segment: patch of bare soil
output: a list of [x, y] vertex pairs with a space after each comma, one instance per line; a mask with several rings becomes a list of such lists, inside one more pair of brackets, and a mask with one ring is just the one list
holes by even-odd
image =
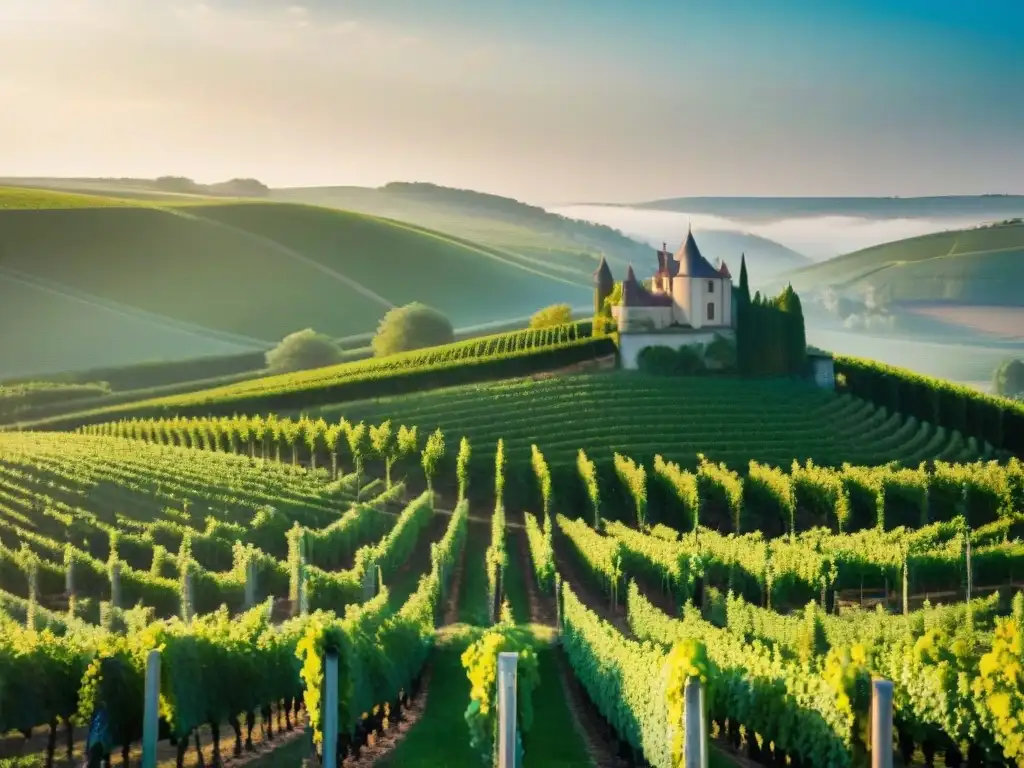
[[345, 758], [340, 764], [345, 768], [369, 768], [396, 747], [410, 730], [419, 722], [425, 712], [429, 696], [432, 668], [428, 665], [422, 675], [418, 692], [401, 711], [397, 721], [387, 721], [381, 732], [374, 732], [369, 735], [367, 746], [363, 747], [358, 758], [351, 756]]
[[[305, 713], [292, 713], [293, 730], [287, 730], [283, 717], [275, 714], [271, 719], [272, 732], [268, 732], [262, 717], [257, 714], [256, 725], [252, 732], [252, 750], [243, 749], [241, 755], [235, 757], [235, 733], [227, 723], [219, 728], [219, 752], [223, 768], [234, 768], [242, 766], [300, 738], [305, 738]], [[72, 759], [68, 759], [66, 730], [59, 730], [53, 765], [57, 768], [79, 768], [85, 761], [85, 744], [88, 732], [86, 727], [77, 727], [73, 733]], [[29, 741], [20, 736], [10, 737], [0, 742], [0, 758], [23, 757], [45, 753], [48, 739], [48, 728], [39, 728]], [[195, 748], [196, 736], [192, 737], [182, 765], [192, 768], [196, 766], [215, 766], [213, 737], [209, 725], [199, 728], [198, 735], [199, 750]], [[157, 743], [157, 763], [161, 766], [172, 766], [176, 764], [177, 747], [166, 740]], [[134, 744], [129, 752], [129, 765], [141, 763], [141, 744]], [[117, 748], [111, 756], [112, 763], [123, 765], [121, 749]], [[242, 738], [245, 743], [247, 729], [243, 721]]]

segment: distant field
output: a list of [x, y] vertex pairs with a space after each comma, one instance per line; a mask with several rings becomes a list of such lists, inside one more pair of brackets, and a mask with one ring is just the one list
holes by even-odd
[[956, 302], [971, 305], [1021, 305], [1024, 301], [1019, 286], [1024, 283], [1024, 223], [939, 233], [893, 242], [847, 254], [785, 275], [797, 290], [821, 290], [831, 285], [841, 290], [856, 291], [872, 287], [880, 300], [888, 302]]
[[544, 266], [503, 256], [490, 247], [364, 215], [303, 205], [261, 202], [229, 202], [189, 198], [159, 204], [36, 190], [3, 190], [0, 207], [0, 274], [5, 300], [0, 306], [0, 378], [159, 360], [260, 350], [298, 329], [309, 327], [336, 337], [372, 332], [388, 308], [418, 300], [441, 309], [457, 328], [521, 317], [551, 303], [585, 304], [590, 300], [590, 288]]
[[910, 305], [903, 308], [904, 311], [938, 319], [944, 322], [956, 324], [995, 336], [1024, 341], [1024, 307], [967, 306], [955, 305]]

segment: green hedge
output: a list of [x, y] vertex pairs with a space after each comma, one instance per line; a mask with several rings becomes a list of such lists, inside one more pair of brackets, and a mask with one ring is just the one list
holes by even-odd
[[985, 394], [965, 386], [874, 361], [839, 355], [833, 357], [838, 388], [886, 408], [891, 412], [898, 411], [937, 425], [989, 443], [994, 447], [1024, 457], [1024, 405], [1010, 400]]
[[610, 337], [601, 337], [499, 356], [463, 359], [453, 363], [392, 371], [382, 376], [340, 381], [270, 393], [253, 393], [191, 404], [141, 405], [137, 408], [122, 408], [70, 415], [41, 422], [31, 426], [41, 429], [59, 430], [108, 421], [113, 417], [127, 418], [134, 417], [142, 418], [201, 415], [215, 416], [242, 413], [264, 413], [294, 410], [332, 403], [389, 396], [505, 378], [512, 378], [585, 362], [617, 353], [617, 347]]

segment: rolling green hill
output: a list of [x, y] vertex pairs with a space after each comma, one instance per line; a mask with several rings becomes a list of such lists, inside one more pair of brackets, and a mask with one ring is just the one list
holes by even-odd
[[192, 197], [161, 200], [123, 199], [30, 189], [0, 190], [0, 343], [6, 352], [0, 362], [0, 377], [41, 374], [72, 369], [262, 350], [292, 331], [307, 327], [339, 337], [372, 331], [388, 308], [417, 300], [438, 307], [459, 327], [523, 316], [552, 302], [589, 303], [590, 289], [553, 269], [457, 237], [360, 214], [305, 205], [257, 201], [221, 201]]
[[870, 287], [874, 289], [878, 298], [886, 303], [916, 301], [925, 302], [953, 302], [979, 305], [1018, 306], [1024, 303], [1019, 287], [1024, 279], [1024, 224], [1017, 223], [932, 234], [889, 243], [857, 251], [785, 275], [797, 290], [817, 290], [832, 286], [839, 290], [862, 291]]
[[654, 260], [650, 247], [623, 235], [612, 228], [562, 216], [512, 199], [473, 191], [448, 188], [429, 184], [394, 182], [379, 188], [347, 187], [296, 188], [271, 191], [272, 199], [317, 204], [391, 218], [442, 231], [524, 258], [537, 261], [589, 286], [600, 255], [624, 266], [630, 262], [643, 263]]

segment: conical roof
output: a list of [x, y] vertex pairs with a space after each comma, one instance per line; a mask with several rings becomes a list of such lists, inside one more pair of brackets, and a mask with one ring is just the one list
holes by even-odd
[[692, 230], [688, 230], [686, 239], [675, 255], [675, 259], [679, 264], [678, 275], [696, 278], [720, 279], [722, 276], [707, 260], [701, 253], [692, 235]]
[[599, 284], [611, 284], [613, 281], [613, 277], [610, 269], [604, 256], [602, 255], [598, 266], [594, 274], [595, 282]]
[[672, 300], [670, 296], [659, 294], [652, 294], [637, 281], [632, 265], [630, 264], [623, 284], [621, 304], [625, 306], [645, 306], [649, 307], [666, 306], [671, 306]]

